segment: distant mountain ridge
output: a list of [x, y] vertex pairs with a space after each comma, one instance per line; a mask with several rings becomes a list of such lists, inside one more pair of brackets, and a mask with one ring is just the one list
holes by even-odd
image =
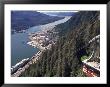
[[44, 14], [55, 16], [72, 16], [76, 13], [74, 12], [44, 12]]
[[15, 31], [19, 31], [27, 29], [30, 27], [40, 25], [45, 24], [59, 20], [65, 17], [50, 16], [39, 12], [33, 11], [12, 11], [11, 14], [11, 25], [12, 33]]

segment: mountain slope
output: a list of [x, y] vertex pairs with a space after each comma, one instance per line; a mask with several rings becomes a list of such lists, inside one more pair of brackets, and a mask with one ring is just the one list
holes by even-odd
[[28, 28], [33, 26], [40, 25], [48, 23], [62, 19], [64, 17], [50, 16], [39, 12], [33, 11], [12, 11], [11, 14], [11, 25], [12, 33], [14, 31], [18, 31], [28, 29]]
[[[58, 35], [60, 36], [58, 40], [55, 45], [52, 45], [52, 47], [50, 50], [46, 50], [42, 55], [40, 59], [38, 60], [36, 64], [31, 65], [21, 76], [34, 76], [39, 77], [43, 76], [52, 77], [79, 77], [86, 76], [82, 71], [82, 66], [81, 57], [84, 56], [90, 56], [93, 50], [94, 50], [95, 53], [97, 53], [93, 59], [96, 60], [97, 60], [96, 56], [99, 56], [100, 49], [98, 44], [96, 42], [90, 43], [92, 44], [87, 45], [90, 40], [96, 36], [100, 34], [100, 22], [99, 18], [100, 14], [98, 11], [81, 11], [83, 12], [79, 12], [72, 17], [71, 19], [64, 23], [57, 26], [56, 27], [53, 31], [53, 32], [57, 31], [59, 33]], [[83, 48], [81, 47], [86, 46]]]

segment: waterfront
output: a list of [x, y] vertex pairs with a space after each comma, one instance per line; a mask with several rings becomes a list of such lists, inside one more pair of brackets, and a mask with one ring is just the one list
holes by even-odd
[[15, 65], [15, 64], [25, 58], [29, 58], [33, 56], [37, 51], [40, 51], [36, 48], [34, 48], [30, 46], [27, 44], [28, 40], [28, 33], [24, 32], [26, 33], [17, 33], [12, 35], [11, 40], [11, 66]]
[[71, 18], [72, 17], [65, 17], [65, 18], [54, 22], [43, 25], [35, 26], [28, 29], [24, 32], [16, 33], [11, 36], [11, 66], [14, 66], [16, 63], [21, 61], [22, 59], [27, 58], [31, 58], [34, 54], [38, 52], [40, 50], [37, 48], [35, 48], [27, 44], [28, 41], [29, 43], [29, 38], [28, 38], [30, 33], [40, 32], [46, 30], [47, 29], [51, 29], [55, 27], [55, 25], [57, 25], [65, 22]]

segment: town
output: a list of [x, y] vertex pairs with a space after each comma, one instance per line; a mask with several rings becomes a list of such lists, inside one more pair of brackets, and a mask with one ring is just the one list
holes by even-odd
[[[57, 40], [57, 36], [56, 38], [55, 35], [57, 33], [53, 32], [55, 33], [51, 32], [47, 31], [48, 32], [40, 32], [29, 34], [29, 39], [30, 41], [26, 43], [34, 47], [35, 48], [36, 47], [40, 50], [44, 50], [52, 48], [51, 47], [53, 43], [54, 45]], [[53, 36], [52, 37], [52, 35], [53, 35]]]
[[11, 76], [13, 77], [17, 77], [21, 75], [25, 70], [29, 68], [29, 66], [35, 63], [36, 63], [36, 62], [40, 57], [42, 53], [43, 52], [48, 49], [51, 49], [52, 44], [55, 44], [56, 40], [56, 37], [52, 38], [52, 35], [56, 36], [55, 35], [56, 33], [55, 32], [53, 33], [48, 31], [46, 32], [41, 32], [33, 33], [29, 34], [29, 39], [30, 41], [26, 43], [28, 44], [35, 48], [37, 47], [40, 51], [33, 56], [31, 57], [33, 58], [28, 59], [30, 58], [24, 59], [18, 63], [14, 66], [12, 66], [11, 71]]

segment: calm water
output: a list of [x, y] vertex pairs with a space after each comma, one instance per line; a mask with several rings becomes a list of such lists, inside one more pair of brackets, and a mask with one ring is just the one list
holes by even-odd
[[17, 34], [13, 34], [11, 40], [11, 54], [12, 60], [11, 61], [11, 65], [14, 65], [18, 62], [25, 58], [29, 58], [33, 56], [37, 51], [38, 53], [38, 49], [36, 48], [34, 48], [26, 43], [29, 41], [28, 37], [28, 33], [15, 33]]
[[70, 19], [70, 17], [66, 17], [63, 19], [59, 20], [52, 23], [44, 24], [46, 25], [35, 26], [30, 28], [25, 31], [25, 33], [16, 33], [12, 35], [11, 36], [11, 59], [12, 57], [11, 62], [11, 66], [15, 65], [15, 64], [25, 58], [30, 58], [36, 53], [40, 50], [38, 49], [33, 47], [27, 44], [28, 40], [29, 42], [28, 35], [30, 33], [38, 32], [45, 29], [46, 28], [52, 27], [51, 28], [55, 26], [56, 25], [63, 23]]

